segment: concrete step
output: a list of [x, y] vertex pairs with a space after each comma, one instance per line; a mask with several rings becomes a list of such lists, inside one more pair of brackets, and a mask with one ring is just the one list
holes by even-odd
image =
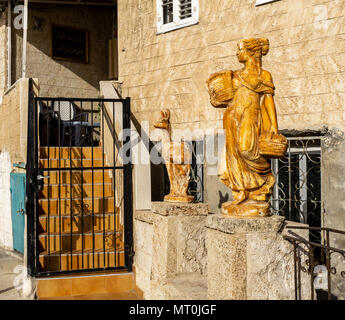
[[126, 296], [129, 298], [135, 298], [140, 299], [135, 282], [135, 276], [133, 272], [129, 273], [111, 273], [73, 276], [45, 278], [37, 279], [37, 295], [38, 299], [43, 299], [63, 297], [66, 299], [85, 299], [94, 295], [96, 299], [112, 295], [115, 301], [116, 294], [121, 300]]
[[96, 214], [106, 212], [104, 213], [109, 213], [114, 212], [114, 208], [117, 208], [115, 202], [115, 197], [102, 197], [88, 198], [86, 197], [82, 199], [78, 197], [76, 198], [72, 198], [72, 201], [70, 198], [60, 199], [50, 199], [48, 202], [48, 199], [39, 199], [39, 210], [41, 215], [47, 215], [49, 210], [50, 215], [70, 215], [72, 209], [72, 213], [80, 214], [83, 207], [84, 214], [89, 214], [93, 213]]
[[45, 172], [45, 175], [49, 175], [49, 178], [44, 178], [44, 184], [66, 184], [97, 183], [103, 183], [103, 179], [105, 183], [111, 183], [112, 181], [109, 170], [104, 171], [104, 175], [102, 170], [96, 170], [74, 171], [64, 170], [66, 171], [60, 170], [62, 171], [53, 171]]
[[71, 159], [69, 158], [76, 159], [93, 159], [102, 159], [102, 147], [74, 147], [40, 147], [40, 159]]
[[83, 235], [80, 231], [71, 234], [68, 232], [60, 234], [58, 233], [49, 233], [51, 234], [43, 233], [39, 234], [39, 242], [41, 251], [45, 251], [49, 250], [51, 252], [59, 251], [82, 250], [90, 250], [94, 248], [97, 249], [104, 249], [114, 250], [115, 247], [117, 251], [123, 250], [122, 231], [107, 230], [103, 232], [104, 231], [96, 231], [92, 232], [92, 228], [91, 230], [82, 230], [84, 231]]
[[81, 230], [87, 231], [89, 230], [100, 231], [112, 229], [123, 230], [120, 222], [120, 214], [109, 213], [102, 215], [104, 214], [89, 215], [73, 215], [72, 220], [70, 216], [48, 216], [39, 216], [40, 228], [41, 233], [48, 232], [48, 225], [49, 227], [49, 233], [57, 233], [61, 231], [63, 233], [70, 232], [72, 226], [72, 232], [81, 232]]
[[71, 252], [61, 252], [57, 251], [48, 253], [44, 252], [40, 254], [39, 259], [42, 272], [43, 271], [67, 271], [89, 269], [101, 268], [118, 267], [125, 267], [125, 258], [124, 251], [116, 251], [116, 253], [114, 249], [97, 249], [93, 250], [84, 250], [83, 252], [80, 250], [75, 250]]
[[207, 277], [195, 272], [190, 273], [182, 273], [177, 275], [173, 278], [168, 281], [155, 286], [157, 290], [153, 290], [151, 299], [178, 300], [207, 300]]
[[85, 197], [85, 198], [92, 197], [109, 197], [113, 196], [113, 187], [111, 183], [95, 183], [93, 184], [72, 184], [74, 185], [66, 184], [62, 184], [48, 185], [50, 186], [45, 185], [43, 189], [40, 192], [40, 199], [53, 199], [70, 198], [70, 197], [74, 198], [78, 198]]
[[59, 159], [50, 158], [48, 162], [48, 159], [40, 159], [39, 162], [39, 167], [44, 169], [45, 168], [57, 169], [61, 168], [65, 168], [92, 167], [101, 167], [106, 166], [105, 160], [101, 160], [97, 159], [92, 161], [91, 159], [83, 159], [85, 160], [77, 159], [63, 159], [59, 160]]
[[132, 291], [117, 293], [111, 293], [89, 294], [81, 295], [67, 296], [59, 297], [41, 298], [38, 300], [143, 300], [138, 294], [135, 290], [130, 290]]

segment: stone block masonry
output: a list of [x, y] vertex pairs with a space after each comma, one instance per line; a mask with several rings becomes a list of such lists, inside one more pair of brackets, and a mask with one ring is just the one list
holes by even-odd
[[[206, 222], [207, 230], [207, 269], [208, 299], [233, 300], [294, 300], [294, 271], [293, 246], [283, 238], [284, 218], [279, 216], [243, 218], [219, 215], [209, 215]], [[301, 278], [303, 299], [310, 299], [310, 276], [302, 273]]]
[[[162, 202], [153, 202], [151, 211], [136, 211], [134, 217], [134, 244], [135, 256], [136, 284], [143, 291], [145, 300], [157, 299], [208, 300], [295, 300], [294, 265], [294, 253], [292, 244], [283, 238], [288, 225], [302, 225], [286, 221], [283, 217], [277, 216], [253, 218], [236, 218], [215, 214], [209, 214], [207, 204], [182, 204]], [[301, 272], [301, 295], [305, 300], [310, 299], [310, 274]], [[308, 239], [308, 231], [295, 231], [304, 238]]]
[[[206, 259], [207, 253], [205, 245], [206, 230], [205, 223], [209, 207], [205, 204], [193, 204], [158, 202], [152, 202], [152, 211], [136, 211], [134, 219], [135, 257], [135, 265], [137, 286], [144, 292], [145, 299], [206, 299]], [[189, 289], [184, 285], [189, 282]]]
[[[29, 83], [28, 79], [21, 79], [14, 84], [5, 94], [3, 98], [2, 104], [0, 104], [0, 188], [1, 195], [0, 200], [0, 245], [12, 250], [12, 230], [11, 207], [10, 180], [10, 173], [21, 169], [14, 168], [12, 164], [21, 162], [26, 163], [27, 153], [27, 116]], [[37, 80], [33, 82], [38, 83]]]
[[[66, 97], [97, 98], [99, 95], [99, 81], [108, 79], [108, 40], [112, 38], [113, 16], [112, 10], [108, 7], [68, 6], [47, 4], [31, 4], [29, 9], [28, 32], [27, 59], [27, 77], [38, 78], [40, 82], [40, 90], [41, 96], [58, 97]], [[89, 32], [89, 63], [81, 63], [72, 61], [56, 60], [51, 57], [51, 24], [56, 24], [72, 28], [82, 29]], [[13, 33], [12, 46], [13, 56], [12, 75], [14, 82], [21, 77], [22, 53], [22, 30], [13, 29]], [[43, 19], [42, 27], [38, 30], [35, 26], [35, 17]], [[1, 71], [1, 58], [0, 60], [0, 73]]]
[[271, 45], [268, 56], [264, 58], [263, 67], [271, 72], [276, 89], [275, 98], [280, 129], [319, 129], [323, 126], [344, 128], [345, 58], [345, 0], [324, 1], [302, 0], [279, 1], [256, 7], [255, 0], [227, 1], [212, 0], [199, 2], [200, 10], [199, 24], [163, 34], [156, 35], [156, 1], [148, 0], [140, 1], [130, 0], [118, 2], [119, 22], [119, 51], [120, 79], [123, 83], [123, 94], [131, 96], [133, 113], [139, 120], [149, 120], [151, 125], [162, 107], [169, 108], [173, 114], [180, 114], [171, 120], [173, 129], [187, 126], [191, 129], [212, 127], [222, 128], [222, 118], [223, 110], [217, 110], [210, 105], [205, 81], [211, 73], [224, 69], [238, 69], [240, 66], [235, 55], [238, 40], [245, 37], [268, 37]]

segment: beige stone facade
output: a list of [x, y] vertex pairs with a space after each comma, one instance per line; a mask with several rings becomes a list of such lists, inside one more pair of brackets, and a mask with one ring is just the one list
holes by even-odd
[[26, 163], [27, 151], [27, 124], [29, 85], [28, 79], [19, 79], [10, 89], [6, 91], [3, 97], [3, 101], [0, 107], [0, 117], [1, 121], [0, 130], [0, 152], [2, 153], [6, 152], [9, 153], [12, 163], [19, 162]]
[[[24, 170], [13, 166], [14, 163], [26, 163], [27, 155], [27, 123], [29, 87], [29, 79], [20, 79], [8, 90], [4, 93], [2, 104], [0, 104], [0, 190], [1, 194], [0, 201], [0, 246], [10, 249], [12, 249], [12, 229], [11, 208], [10, 173], [15, 172], [25, 172]], [[37, 82], [34, 88], [37, 88]]]
[[343, 128], [345, 111], [345, 0], [282, 0], [255, 7], [255, 0], [199, 0], [199, 24], [166, 33], [157, 35], [156, 20], [156, 0], [130, 1], [118, 1], [119, 21], [119, 75], [123, 83], [124, 95], [132, 97], [132, 110], [139, 120], [150, 120], [151, 126], [161, 107], [173, 109], [171, 122], [173, 129], [184, 128], [222, 128], [222, 119], [223, 111], [211, 107], [205, 81], [211, 73], [225, 69], [237, 69], [241, 67], [236, 58], [236, 45], [239, 39], [246, 37], [268, 37], [271, 44], [269, 53], [264, 59], [264, 69], [271, 71], [276, 89], [275, 98], [280, 129], [319, 129], [324, 126]]
[[7, 28], [6, 13], [5, 15], [4, 13], [0, 15], [0, 49], [1, 47], [0, 54], [0, 94], [4, 92], [6, 90], [7, 86], [7, 54], [8, 56], [7, 49]]
[[[112, 8], [104, 7], [71, 6], [55, 5], [33, 4], [29, 6], [28, 36], [27, 55], [27, 77], [39, 78], [40, 84], [40, 92], [41, 96], [57, 97], [99, 97], [99, 81], [108, 79], [108, 41], [112, 38], [113, 18], [113, 13]], [[57, 60], [52, 59], [51, 54], [51, 24], [55, 24], [89, 31], [89, 62], [85, 63]], [[22, 29], [13, 28], [12, 41], [12, 78], [14, 82], [21, 77], [22, 67]], [[34, 19], [37, 18], [43, 19], [41, 30], [37, 30], [34, 26]]]

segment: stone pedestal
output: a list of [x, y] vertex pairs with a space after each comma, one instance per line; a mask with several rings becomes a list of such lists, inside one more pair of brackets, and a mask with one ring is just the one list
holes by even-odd
[[206, 220], [208, 213], [208, 205], [200, 203], [182, 203], [152, 202], [152, 207], [151, 211], [136, 211], [134, 219], [135, 233], [135, 263], [139, 289], [144, 291], [145, 299], [186, 299], [189, 295], [191, 299], [198, 299], [194, 293], [196, 292], [200, 293], [200, 289], [188, 292], [183, 292], [181, 283], [189, 283], [189, 288], [204, 288], [204, 294], [199, 297], [205, 300], [206, 296], [206, 273], [207, 269], [206, 265], [207, 259], [206, 240]]
[[[291, 244], [283, 238], [282, 230], [285, 226], [284, 218], [279, 216], [242, 218], [232, 217], [217, 214], [208, 216], [206, 224], [207, 228], [207, 249], [208, 253], [207, 266], [208, 299], [233, 299], [237, 300], [266, 299], [275, 300], [294, 299], [294, 271], [293, 248]], [[307, 274], [302, 274], [301, 279], [305, 299], [310, 295], [310, 279]]]

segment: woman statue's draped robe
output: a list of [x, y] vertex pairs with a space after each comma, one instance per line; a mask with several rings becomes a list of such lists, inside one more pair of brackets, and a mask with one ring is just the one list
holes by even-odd
[[223, 124], [226, 134], [226, 144], [219, 169], [219, 176], [221, 181], [231, 189], [235, 198], [237, 192], [245, 190], [249, 192], [249, 199], [267, 201], [272, 191], [275, 180], [271, 172], [270, 160], [259, 154], [259, 137], [269, 133], [270, 125], [270, 120], [265, 107], [263, 95], [268, 94], [273, 95], [275, 89], [270, 76], [265, 81], [262, 77], [255, 75], [251, 75], [247, 81], [240, 75], [240, 71], [232, 73], [232, 82], [234, 94], [233, 99], [229, 102], [223, 118]]

